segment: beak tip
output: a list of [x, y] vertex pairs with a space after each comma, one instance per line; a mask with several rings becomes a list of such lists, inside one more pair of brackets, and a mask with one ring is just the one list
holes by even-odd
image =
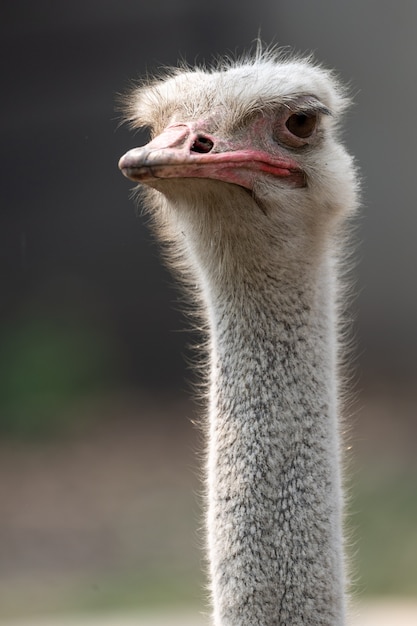
[[126, 155], [124, 155], [119, 159], [118, 163], [118, 167], [122, 172], [123, 174], [123, 171], [126, 167]]
[[135, 180], [132, 175], [132, 173], [134, 166], [130, 157], [129, 159], [129, 153], [127, 153], [124, 155], [119, 159], [118, 166], [119, 169], [125, 178], [132, 180]]

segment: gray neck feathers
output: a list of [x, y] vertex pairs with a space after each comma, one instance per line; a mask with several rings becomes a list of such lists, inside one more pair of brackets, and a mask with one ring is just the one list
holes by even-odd
[[208, 542], [216, 626], [262, 626], [303, 624], [336, 626], [343, 623], [343, 580], [340, 512], [341, 505], [334, 362], [334, 341], [332, 325], [332, 304], [323, 298], [322, 288], [328, 288], [328, 269], [322, 268], [324, 283], [281, 285], [276, 280], [264, 287], [264, 294], [253, 289], [241, 297], [241, 309], [226, 299], [222, 306], [216, 303], [211, 314], [211, 352], [212, 356], [208, 469]]

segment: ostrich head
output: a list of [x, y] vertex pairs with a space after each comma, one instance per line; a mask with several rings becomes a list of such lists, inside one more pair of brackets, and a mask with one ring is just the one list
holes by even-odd
[[181, 69], [134, 90], [127, 99], [127, 116], [134, 127], [149, 127], [152, 139], [146, 146], [132, 149], [120, 159], [119, 166], [125, 176], [147, 187], [147, 206], [152, 207], [166, 237], [178, 245], [187, 234], [184, 244], [193, 257], [199, 250], [200, 264], [213, 256], [213, 246], [216, 241], [224, 263], [230, 249], [229, 262], [238, 267], [256, 257], [266, 260], [271, 249], [278, 251], [289, 245], [291, 258], [297, 262], [312, 255], [323, 235], [333, 232], [341, 217], [351, 212], [356, 203], [353, 162], [337, 139], [338, 119], [348, 103], [342, 88], [332, 74], [306, 59], [288, 59], [274, 53], [259, 53], [252, 59], [227, 65], [223, 64], [213, 69]]

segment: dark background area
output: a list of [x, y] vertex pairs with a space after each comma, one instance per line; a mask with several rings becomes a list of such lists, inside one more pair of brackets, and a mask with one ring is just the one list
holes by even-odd
[[[395, 458], [407, 458], [407, 468], [415, 467], [417, 356], [417, 251], [416, 130], [413, 113], [417, 99], [417, 6], [416, 2], [304, 0], [213, 1], [170, 0], [91, 0], [64, 2], [18, 0], [2, 2], [0, 18], [1, 107], [0, 308], [0, 442], [11, 455], [6, 476], [21, 476], [12, 466], [28, 456], [28, 448], [12, 454], [17, 441], [43, 441], [85, 421], [103, 419], [104, 432], [127, 431], [124, 417], [129, 414], [130, 423], [146, 430], [155, 411], [144, 398], [167, 398], [176, 416], [188, 393], [190, 344], [197, 339], [183, 310], [182, 294], [160, 262], [158, 247], [129, 196], [130, 185], [117, 169], [119, 156], [145, 139], [120, 125], [116, 96], [128, 89], [132, 81], [184, 58], [190, 63], [209, 62], [215, 55], [243, 53], [257, 37], [303, 53], [313, 51], [317, 59], [337, 71], [350, 88], [355, 103], [345, 118], [345, 143], [357, 159], [362, 173], [363, 203], [354, 234], [354, 299], [347, 312], [355, 339], [353, 357], [359, 409], [354, 421], [354, 446], [381, 465], [395, 449]], [[164, 435], [176, 441], [166, 403], [155, 419]], [[36, 572], [36, 558], [31, 565], [21, 556], [21, 568]], [[37, 543], [28, 521], [24, 536]], [[23, 537], [5, 533], [9, 546]], [[29, 493], [33, 467], [29, 464], [26, 475]], [[132, 484], [129, 503], [136, 489]]]

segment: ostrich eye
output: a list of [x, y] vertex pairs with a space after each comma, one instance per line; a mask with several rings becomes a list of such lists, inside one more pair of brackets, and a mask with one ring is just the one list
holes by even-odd
[[295, 136], [302, 139], [310, 137], [316, 127], [317, 121], [317, 115], [313, 113], [309, 114], [305, 113], [295, 113], [290, 116], [287, 120], [285, 124], [288, 130]]

